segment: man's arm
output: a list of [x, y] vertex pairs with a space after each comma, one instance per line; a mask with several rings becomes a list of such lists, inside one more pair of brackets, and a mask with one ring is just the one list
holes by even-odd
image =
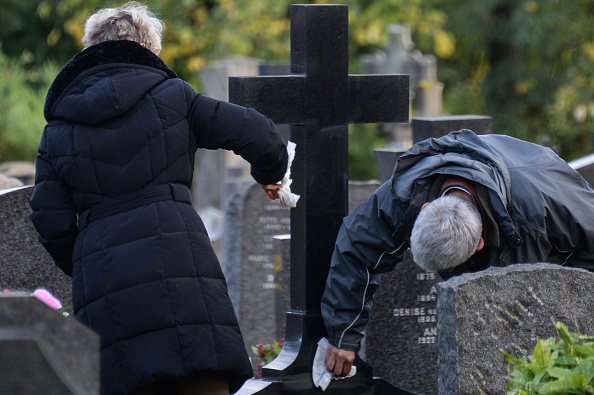
[[385, 183], [369, 198], [365, 201], [350, 215], [344, 219], [337, 238], [326, 286], [321, 305], [322, 314], [328, 333], [330, 345], [326, 361], [329, 370], [348, 374], [356, 352], [359, 348], [372, 304], [372, 297], [379, 283], [380, 272], [391, 269], [400, 260], [406, 247], [405, 242], [396, 243], [393, 237], [395, 220], [397, 211], [392, 196], [389, 183]]

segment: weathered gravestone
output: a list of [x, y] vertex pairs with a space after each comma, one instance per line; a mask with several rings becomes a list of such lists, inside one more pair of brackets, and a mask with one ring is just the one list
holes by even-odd
[[498, 350], [502, 349], [518, 357], [531, 355], [539, 338], [559, 337], [554, 324], [559, 321], [569, 326], [570, 331], [586, 334], [594, 334], [594, 296], [592, 289], [594, 274], [582, 269], [576, 269], [550, 264], [522, 264], [499, 268], [490, 268], [484, 271], [455, 277], [437, 285], [439, 322], [437, 326], [439, 334], [439, 394], [505, 394], [507, 382], [511, 377], [507, 364]]
[[27, 291], [31, 292], [38, 287], [46, 287], [62, 301], [64, 305], [71, 305], [72, 301], [71, 292], [71, 279], [67, 276], [54, 264], [53, 260], [40, 243], [35, 229], [29, 218], [30, 207], [29, 202], [33, 188], [30, 186], [0, 191], [0, 287], [18, 291]]
[[[318, 340], [326, 334], [320, 312], [320, 301], [324, 289], [334, 242], [343, 217], [347, 214], [348, 156], [348, 124], [359, 122], [403, 122], [408, 120], [408, 76], [357, 76], [348, 74], [348, 7], [343, 5], [291, 5], [291, 74], [287, 76], [245, 78], [231, 78], [230, 83], [230, 102], [256, 108], [277, 123], [291, 123], [291, 140], [298, 144], [292, 171], [293, 190], [302, 197], [296, 208], [291, 211], [291, 309], [287, 314], [287, 333], [283, 350], [273, 363], [263, 369], [264, 381], [247, 383], [241, 392], [281, 393], [285, 391], [315, 391], [311, 377], [311, 368]], [[343, 393], [368, 393], [375, 384], [382, 385], [380, 380], [374, 381], [369, 370], [361, 369], [354, 378], [332, 382], [328, 390]]]
[[99, 377], [100, 372], [99, 351], [100, 344], [99, 336], [73, 319], [53, 310], [35, 297], [12, 294], [0, 295], [0, 394], [23, 394], [98, 395], [100, 390]]
[[464, 129], [468, 129], [473, 131], [477, 134], [488, 134], [492, 132], [492, 117], [480, 115], [449, 115], [451, 116], [428, 117], [416, 117], [412, 119], [413, 135], [413, 144], [431, 137], [437, 138], [445, 135], [453, 131]]
[[438, 351], [437, 346], [437, 292], [435, 285], [443, 279], [436, 273], [426, 272], [415, 264], [411, 254], [407, 252], [403, 261], [398, 264], [392, 272], [383, 274], [374, 298], [374, 303], [366, 330], [366, 359], [374, 368], [374, 372], [389, 382], [405, 390], [419, 394], [436, 394], [438, 369], [437, 362]]
[[[408, 252], [404, 259], [390, 272], [382, 274], [380, 284], [374, 296], [374, 303], [366, 330], [365, 340], [367, 361], [374, 367], [374, 372], [396, 386], [409, 391], [424, 394], [437, 394], [437, 377], [438, 373], [437, 360], [438, 355], [437, 340], [437, 294], [435, 285], [442, 280], [438, 274], [426, 272], [415, 264]], [[455, 130], [480, 126], [479, 133], [490, 133], [491, 117], [467, 116], [424, 118], [413, 118], [413, 140], [420, 141], [419, 135], [426, 137], [440, 137]], [[381, 177], [390, 177], [399, 157], [403, 151], [384, 149], [375, 152]], [[436, 135], [427, 136], [428, 130]]]
[[[267, 344], [277, 340], [277, 330], [275, 296], [275, 250], [274, 235], [290, 233], [290, 212], [288, 207], [282, 205], [277, 201], [271, 201], [265, 194], [259, 184], [251, 183], [243, 193], [237, 192], [228, 203], [226, 214], [226, 228], [224, 244], [226, 277], [229, 281], [229, 292], [239, 319], [240, 325], [248, 353], [252, 354], [251, 347], [260, 344]], [[233, 251], [239, 252], [234, 256]]]

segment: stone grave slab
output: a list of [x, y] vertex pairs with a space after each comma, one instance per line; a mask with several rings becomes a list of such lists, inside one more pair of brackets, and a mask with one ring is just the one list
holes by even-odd
[[387, 148], [383, 148], [379, 149], [374, 149], [374, 154], [379, 173], [380, 181], [383, 183], [390, 179], [392, 175], [397, 161], [400, 155], [406, 151], [404, 150], [393, 149]]
[[100, 367], [99, 351], [100, 343], [99, 336], [70, 317], [66, 317], [32, 296], [14, 294], [0, 295], [0, 394], [57, 394], [98, 395], [100, 387], [99, 381]]
[[570, 331], [588, 334], [594, 333], [594, 295], [591, 290], [594, 279], [594, 274], [585, 270], [543, 263], [539, 264], [517, 264], [502, 268], [490, 268], [482, 272], [462, 275], [448, 280], [437, 285], [438, 299], [437, 303], [439, 319], [437, 326], [439, 337], [439, 394], [505, 394], [507, 382], [511, 376], [507, 364], [499, 352], [500, 348], [518, 357], [532, 354], [535, 345], [540, 338], [554, 337], [558, 340], [555, 323], [560, 321], [569, 326]]
[[407, 252], [403, 261], [396, 265], [393, 271], [382, 274], [379, 286], [374, 295], [374, 304], [370, 312], [370, 320], [366, 327], [365, 350], [367, 361], [374, 369], [374, 373], [401, 389], [420, 394], [437, 394], [437, 362], [438, 351], [437, 344], [437, 294], [436, 285], [441, 279], [437, 273], [426, 272], [415, 264], [411, 254]]
[[63, 305], [67, 306], [72, 304], [71, 289], [71, 279], [67, 276], [54, 264], [53, 260], [38, 240], [37, 233], [29, 217], [30, 208], [29, 201], [33, 190], [32, 186], [10, 189], [0, 191], [0, 289], [6, 288], [16, 291], [33, 291], [38, 287], [46, 287], [62, 301]]
[[[231, 182], [224, 184], [224, 192], [226, 196], [222, 267], [226, 277], [230, 296], [237, 314], [248, 354], [253, 357], [250, 347], [259, 344], [269, 344], [278, 339], [279, 332], [284, 333], [284, 314], [282, 322], [278, 328], [276, 298], [279, 292], [277, 284], [279, 275], [276, 271], [276, 254], [287, 254], [275, 245], [275, 236], [290, 233], [290, 209], [276, 201], [269, 200], [260, 186], [252, 181], [241, 184]], [[284, 288], [288, 294], [288, 284]], [[254, 359], [254, 366], [259, 362]], [[289, 297], [280, 295], [284, 299]]]
[[416, 117], [412, 119], [413, 137], [413, 144], [431, 137], [437, 138], [445, 135], [453, 131], [464, 129], [468, 129], [473, 131], [477, 134], [488, 134], [492, 132], [492, 117], [480, 115], [453, 115], [449, 116], [423, 117]]

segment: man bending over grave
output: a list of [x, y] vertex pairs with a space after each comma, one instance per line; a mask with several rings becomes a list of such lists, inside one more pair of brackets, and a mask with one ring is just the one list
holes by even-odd
[[203, 96], [175, 74], [159, 57], [163, 24], [144, 4], [132, 2], [117, 8], [102, 9], [90, 16], [85, 25], [84, 48], [61, 70], [49, 90], [45, 105], [45, 116], [48, 122], [42, 137], [36, 162], [36, 185], [31, 201], [31, 217], [42, 243], [62, 270], [72, 276], [73, 308], [76, 319], [101, 335], [101, 394], [228, 394], [236, 391], [253, 373], [223, 275], [205, 228], [192, 205], [190, 190], [196, 148], [232, 150], [251, 163], [253, 176], [271, 199], [279, 198], [280, 182], [286, 174], [289, 158], [286, 146], [270, 119], [253, 110]]
[[416, 263], [427, 271], [437, 271], [445, 277], [509, 264], [548, 262], [594, 270], [594, 191], [586, 181], [551, 149], [503, 135], [477, 135], [469, 130], [461, 130], [437, 139], [431, 138], [416, 144], [399, 158], [393, 177], [344, 219], [337, 238], [321, 307], [330, 342], [326, 358], [326, 367], [337, 375], [348, 374], [361, 342], [381, 273], [392, 270], [409, 248]]

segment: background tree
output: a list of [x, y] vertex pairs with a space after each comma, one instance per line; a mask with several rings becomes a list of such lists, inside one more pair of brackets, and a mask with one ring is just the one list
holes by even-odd
[[[594, 59], [594, 4], [589, 0], [562, 1], [556, 0], [347, 0], [330, 2], [349, 5], [351, 73], [358, 73], [360, 56], [383, 48], [386, 42], [386, 25], [404, 22], [411, 26], [414, 43], [424, 54], [434, 53], [438, 59], [438, 78], [445, 83], [444, 110], [452, 114], [474, 113], [494, 116], [494, 132], [508, 134], [540, 143], [547, 142], [558, 147], [562, 156], [567, 160], [592, 152], [594, 119], [594, 70], [591, 66]], [[198, 73], [206, 64], [230, 55], [249, 55], [269, 61], [288, 62], [290, 54], [290, 0], [148, 0], [147, 5], [162, 17], [167, 26], [161, 58], [183, 78], [200, 90]], [[45, 96], [47, 75], [62, 67], [80, 48], [84, 21], [95, 9], [120, 5], [120, 1], [94, 0], [43, 0], [36, 2], [5, 0], [0, 10], [0, 50], [11, 60], [1, 64], [3, 75], [10, 74], [21, 87], [8, 99], [4, 99], [4, 109], [23, 101], [18, 92], [34, 97], [33, 93], [41, 92], [40, 97]], [[351, 135], [351, 175], [355, 178], [366, 178], [375, 175], [372, 149], [384, 143], [381, 128], [367, 127]], [[15, 146], [2, 143], [8, 135], [29, 135], [31, 124], [43, 124], [42, 112], [33, 111], [24, 117], [39, 120], [8, 125], [0, 118], [0, 162], [17, 156]], [[31, 154], [19, 154], [25, 159], [32, 160]], [[304, 3], [327, 3], [331, 1], [307, 1]], [[25, 149], [18, 152], [31, 152], [35, 150]], [[13, 69], [25, 70], [23, 75]]]

